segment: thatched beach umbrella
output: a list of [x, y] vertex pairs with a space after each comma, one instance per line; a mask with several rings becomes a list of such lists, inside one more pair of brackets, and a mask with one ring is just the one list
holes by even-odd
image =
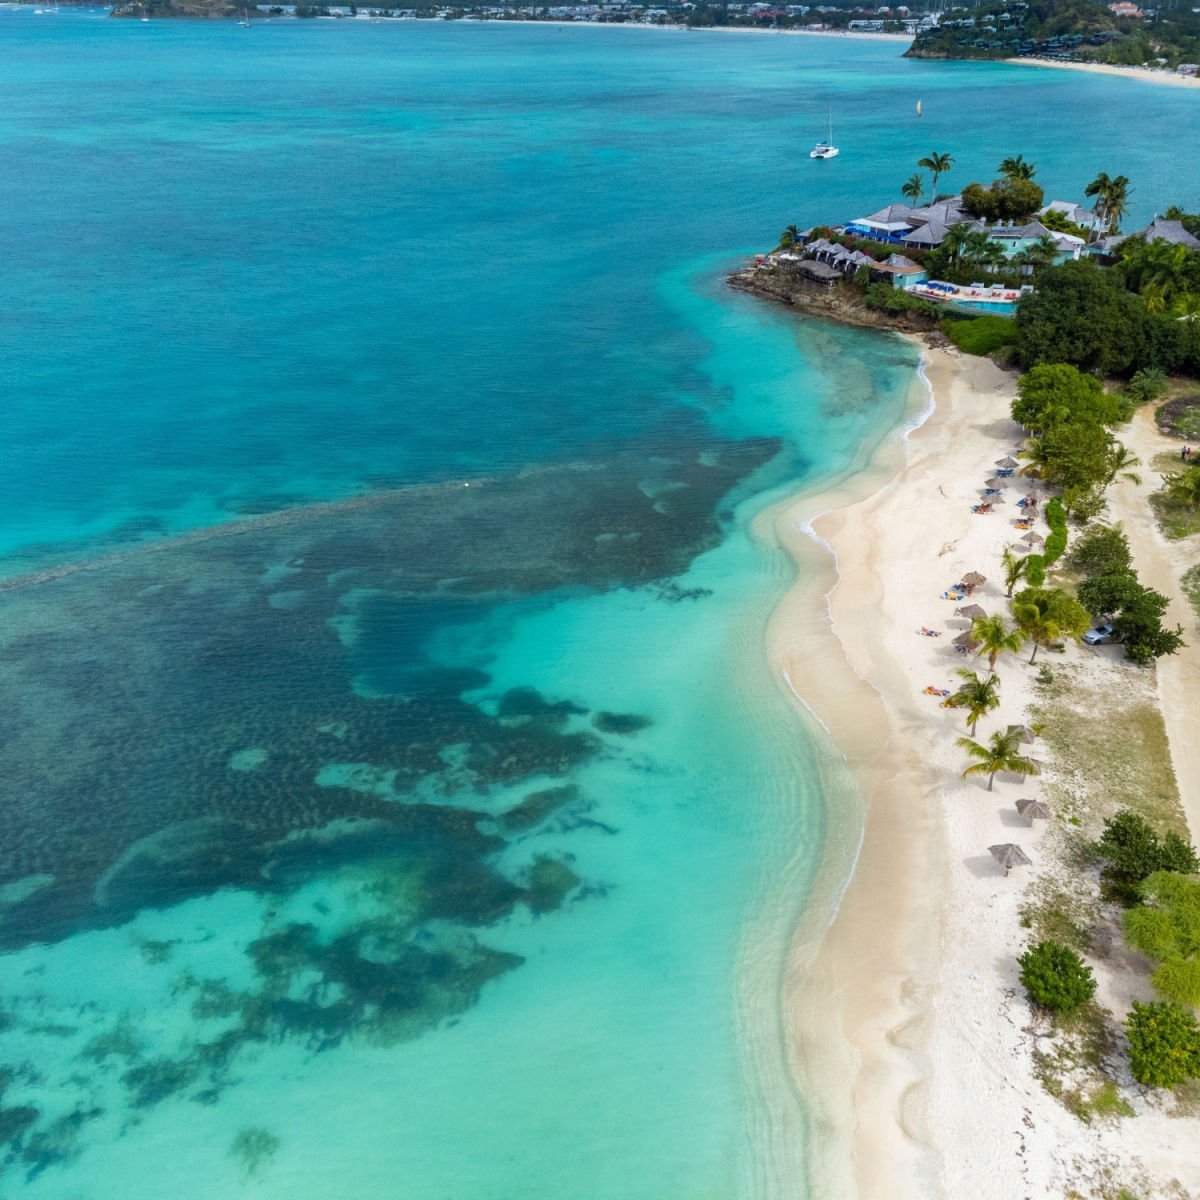
[[1038, 497], [1033, 493], [1027, 493], [1024, 498], [1027, 507], [1036, 507], [1038, 503]]
[[1018, 734], [1018, 741], [1024, 743], [1031, 743], [1036, 740], [1036, 732], [1028, 726], [1023, 724], [1011, 724], [1007, 726], [1006, 734]]
[[1012, 867], [1022, 865], [1032, 865], [1032, 861], [1018, 845], [1010, 843], [993, 845], [987, 848], [993, 857], [1004, 869], [1004, 874], [1006, 878]]
[[1042, 801], [1034, 799], [1018, 799], [1016, 803], [1016, 808], [1019, 814], [1028, 818], [1031, 827], [1035, 819], [1048, 819], [1051, 814], [1049, 806]]
[[956, 616], [962, 617], [973, 621], [976, 619], [985, 617], [988, 615], [984, 609], [977, 604], [970, 604], [954, 610]]
[[952, 640], [952, 644], [964, 647], [970, 650], [975, 649], [979, 644], [978, 640], [974, 638], [970, 631], [964, 631]]
[[1044, 544], [1044, 538], [1035, 532], [1031, 531], [1023, 535], [1020, 540], [1030, 546]]
[[1016, 460], [1010, 456], [1007, 456], [997, 461], [995, 465], [1001, 468], [1008, 469], [1014, 469], [1019, 465], [1017, 460]]
[[986, 482], [986, 486], [990, 488], [1000, 488], [1004, 486], [1007, 480], [997, 477], [991, 477]]
[[986, 577], [977, 572], [972, 571], [962, 577], [962, 582], [970, 588], [974, 588], [980, 586], [986, 582]]

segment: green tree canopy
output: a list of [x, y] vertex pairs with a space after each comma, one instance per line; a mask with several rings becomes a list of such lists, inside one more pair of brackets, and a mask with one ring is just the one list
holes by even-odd
[[1044, 203], [1044, 192], [1040, 186], [1028, 179], [1013, 177], [998, 180], [987, 186], [977, 183], [968, 184], [962, 191], [961, 203], [965, 211], [975, 217], [989, 221], [1009, 221], [1028, 222]]
[[1192, 847], [1172, 830], [1161, 837], [1141, 815], [1124, 808], [1107, 821], [1094, 849], [1106, 862], [1105, 874], [1120, 885], [1136, 885], [1158, 872], [1169, 871], [1192, 873], [1200, 869], [1200, 864]]
[[1113, 272], [1100, 269], [1092, 259], [1083, 259], [1048, 268], [1040, 274], [1037, 291], [1020, 300], [1016, 320], [1020, 336], [1020, 359], [1027, 368], [1040, 363], [1071, 363], [1086, 371], [1095, 370], [1105, 375], [1120, 374], [1144, 364], [1150, 316], [1137, 298], [1125, 289]]
[[1111, 617], [1129, 605], [1135, 605], [1141, 601], [1146, 590], [1130, 571], [1121, 571], [1088, 579], [1079, 585], [1078, 598], [1090, 613], [1097, 617]]
[[1106, 392], [1099, 380], [1067, 363], [1041, 363], [1030, 368], [1018, 381], [1018, 395], [1011, 408], [1013, 419], [1025, 427], [1041, 431], [1070, 421], [1089, 422], [1111, 427], [1127, 421], [1131, 413], [1130, 405], [1124, 397]]
[[1132, 562], [1128, 538], [1119, 526], [1097, 526], [1084, 533], [1076, 540], [1068, 560], [1071, 567], [1090, 578], [1131, 572]]
[[1108, 483], [1113, 467], [1112, 440], [1107, 430], [1101, 424], [1079, 421], [1073, 421], [1052, 426], [1042, 435], [1041, 442], [1046, 461], [1041, 473], [1043, 478], [1056, 486], [1085, 490]]

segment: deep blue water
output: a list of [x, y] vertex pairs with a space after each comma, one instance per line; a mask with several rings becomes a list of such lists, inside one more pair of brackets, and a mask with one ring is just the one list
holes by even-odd
[[[146, 23], [0, 7], [0, 365], [0, 574], [30, 578], [2, 598], [0, 779], [0, 1168], [6, 1197], [223, 1197], [590, 1200], [807, 1196], [805, 1106], [788, 1074], [779, 976], [826, 837], [854, 837], [855, 806], [816, 766], [826, 748], [780, 697], [761, 653], [764, 621], [793, 574], [780, 552], [750, 536], [750, 518], [794, 487], [851, 469], [911, 405], [916, 353], [898, 339], [810, 323], [722, 288], [737, 255], [770, 245], [784, 225], [857, 215], [892, 199], [922, 153], [952, 151], [959, 185], [1015, 151], [1035, 160], [1052, 196], [1072, 199], [1099, 169], [1132, 177], [1134, 220], [1197, 190], [1193, 94], [1043, 70], [903, 61], [895, 44], [630, 30], [370, 22]], [[1119, 104], [1123, 128], [1174, 128], [1173, 154], [1138, 136], [1116, 149], [1104, 114]], [[831, 106], [842, 157], [826, 164], [806, 158]]]

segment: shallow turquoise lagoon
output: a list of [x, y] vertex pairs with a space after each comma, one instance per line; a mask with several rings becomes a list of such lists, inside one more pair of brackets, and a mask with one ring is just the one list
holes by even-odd
[[[148, 24], [0, 8], [0, 172], [1, 572], [24, 583], [4, 593], [0, 845], [0, 1193], [7, 1197], [508, 1200], [807, 1197], [805, 1103], [788, 1074], [780, 992], [785, 955], [827, 839], [853, 840], [857, 810], [830, 751], [797, 719], [763, 661], [762, 629], [793, 573], [781, 553], [749, 536], [753, 516], [797, 487], [851, 471], [912, 407], [917, 353], [901, 340], [811, 323], [724, 290], [723, 271], [783, 227], [877, 206], [933, 147], [958, 154], [962, 180], [1018, 149], [1038, 161], [1050, 191], [1070, 197], [1100, 168], [1132, 176], [1138, 216], [1180, 197], [1182, 154], [1165, 163], [1143, 140], [1116, 152], [1092, 116], [1116, 85], [1070, 74], [906, 63], [891, 45], [613, 30], [398, 23]], [[1188, 94], [1129, 83], [1120, 94], [1124, 119], [1194, 131]], [[806, 156], [832, 104], [841, 158], [813, 165]]]

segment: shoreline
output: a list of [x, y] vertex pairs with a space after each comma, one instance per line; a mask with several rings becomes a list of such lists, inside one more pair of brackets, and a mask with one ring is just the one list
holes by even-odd
[[[912, 439], [944, 420], [942, 351], [924, 348], [905, 416], [859, 471], [815, 492], [789, 498], [761, 515], [759, 534], [779, 542], [797, 566], [797, 582], [773, 613], [767, 635], [768, 657], [781, 686], [826, 733], [857, 786], [860, 818], [854, 847], [836, 842], [825, 854], [809, 907], [794, 935], [782, 1000], [789, 1026], [791, 1065], [808, 1106], [814, 1153], [810, 1169], [814, 1195], [928, 1197], [938, 1163], [928, 1133], [913, 1101], [926, 1070], [923, 1061], [929, 1014], [920, 997], [927, 995], [935, 962], [921, 936], [936, 921], [944, 899], [942, 845], [926, 799], [927, 781], [915, 756], [903, 747], [884, 692], [850, 655], [849, 632], [839, 628], [848, 584], [854, 605], [875, 613], [881, 600], [862, 576], [857, 549], [841, 534], [841, 517], [890, 490], [906, 471]], [[906, 861], [895, 870], [897, 848]], [[881, 745], [874, 735], [889, 730]]]
[[1053, 61], [1029, 58], [1012, 58], [997, 60], [1008, 65], [1074, 71], [1139, 80], [1146, 82], [1186, 88], [1200, 88], [1200, 77], [1180, 75], [1176, 73], [1143, 67], [1072, 61]]
[[[1022, 439], [1008, 411], [1017, 380], [990, 361], [926, 343], [918, 375], [927, 375], [929, 406], [921, 412], [915, 383], [908, 418], [887, 436], [858, 472], [816, 492], [795, 495], [761, 514], [758, 534], [783, 546], [796, 564], [797, 581], [773, 613], [767, 632], [768, 659], [781, 688], [828, 737], [858, 788], [862, 838], [855, 851], [833, 839], [792, 942], [781, 998], [793, 1073], [806, 1105], [813, 1149], [809, 1169], [811, 1195], [851, 1200], [1009, 1199], [1015, 1195], [1104, 1195], [1116, 1175], [1146, 1188], [1200, 1188], [1200, 1164], [1183, 1162], [1174, 1143], [1185, 1127], [1160, 1107], [1138, 1105], [1137, 1120], [1083, 1122], [1042, 1083], [1035, 1055], [1039, 1030], [1019, 982], [1017, 957], [1029, 940], [1021, 912], [1038, 885], [1059, 870], [1047, 824], [1034, 830], [1012, 808], [1017, 796], [1040, 796], [1043, 780], [1000, 777], [993, 793], [980, 781], [961, 779], [963, 717], [922, 692], [925, 686], [949, 687], [956, 667], [981, 668], [978, 659], [956, 656], [948, 640], [968, 625], [939, 593], [971, 568], [992, 576], [971, 599], [992, 612], [1005, 610], [998, 557], [1017, 534], [1010, 526], [1024, 482], [1009, 487], [1008, 506], [984, 517], [970, 512], [989, 470]], [[1026, 652], [997, 662], [1002, 706], [980, 723], [980, 733], [1031, 720], [1039, 667]], [[1161, 669], [1156, 692], [1165, 711], [1200, 679], [1200, 648]], [[1200, 761], [1193, 737], [1200, 717], [1183, 710], [1166, 719], [1172, 759], [1182, 773]], [[1138, 565], [1156, 550], [1151, 535], [1131, 523], [1132, 505], [1148, 508], [1146, 494], [1113, 499], [1114, 515], [1126, 520]], [[1034, 859], [1029, 870], [1005, 877], [986, 852], [989, 844], [1014, 840]], [[1091, 673], [1137, 671], [1080, 646], [1055, 662]], [[1145, 975], [1136, 971], [1117, 986], [1148, 999]], [[1182, 795], [1188, 818], [1198, 823], [1199, 783]], [[834, 789], [829, 824], [836, 834], [843, 789]], [[942, 629], [937, 640], [917, 636], [922, 624]]]

